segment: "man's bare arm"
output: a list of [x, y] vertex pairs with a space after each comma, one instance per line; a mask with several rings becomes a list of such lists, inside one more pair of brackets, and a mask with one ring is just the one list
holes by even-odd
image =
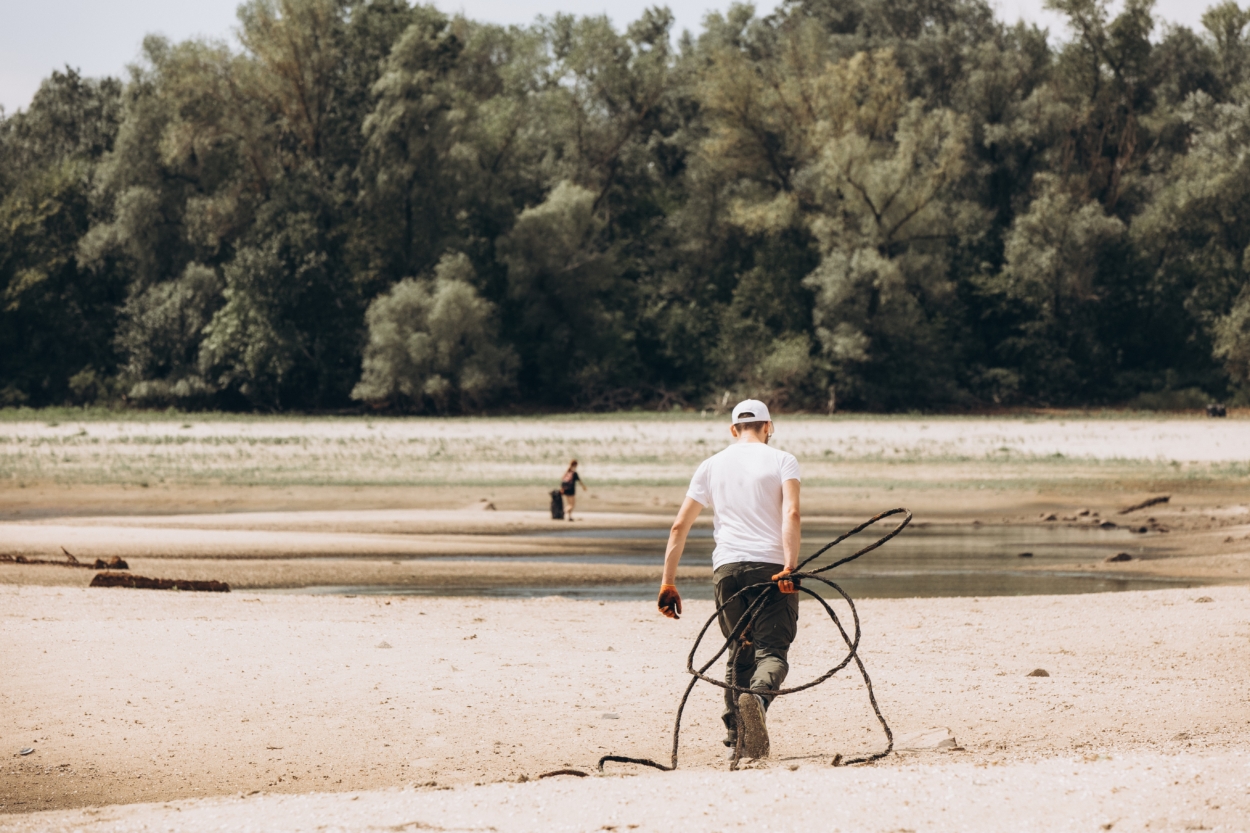
[[679, 510], [671, 528], [666, 551], [662, 582], [666, 585], [674, 585], [678, 566], [682, 556], [689, 532], [694, 522], [704, 507], [701, 503], [687, 496]]
[[792, 479], [783, 482], [783, 503], [782, 512], [783, 516], [782, 531], [784, 560], [785, 570], [790, 571], [796, 569], [799, 557], [801, 540], [800, 487], [800, 481]]
[[782, 538], [784, 561], [784, 569], [771, 578], [777, 582], [782, 593], [796, 593], [793, 581], [783, 578], [797, 567], [801, 541], [800, 484], [798, 480], [791, 479], [783, 482], [783, 505]]

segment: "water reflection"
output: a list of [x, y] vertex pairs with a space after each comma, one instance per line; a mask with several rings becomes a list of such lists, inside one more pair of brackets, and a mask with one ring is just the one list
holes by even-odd
[[[1031, 567], [1103, 560], [1108, 554], [1125, 551], [1135, 555], [1143, 552], [1139, 537], [1127, 530], [1056, 526], [970, 526], [913, 524], [884, 546], [837, 570], [839, 575], [857, 574], [861, 571], [924, 571], [998, 569], [1007, 564], [1013, 569], [1025, 564]], [[572, 530], [542, 537], [588, 539], [596, 553], [583, 556], [533, 556], [534, 560], [590, 563], [661, 564], [667, 529], [632, 530]], [[887, 519], [837, 546], [815, 563], [818, 567], [847, 556], [893, 529], [895, 519]], [[711, 529], [693, 529], [682, 560], [683, 566], [710, 566], [713, 543]], [[806, 557], [845, 530], [837, 528], [804, 526], [802, 554]], [[619, 552], [604, 552], [616, 544]]]
[[[1140, 538], [1128, 531], [1058, 526], [913, 526], [881, 548], [827, 574], [855, 598], [1043, 595], [1089, 593], [1201, 586], [1210, 582], [1125, 574], [1092, 573], [1073, 569], [1076, 564], [1100, 561], [1114, 552], [1142, 553]], [[556, 595], [571, 598], [607, 600], [652, 599], [656, 584], [649, 583], [570, 587], [552, 585], [427, 587], [367, 586], [328, 586], [275, 592], [441, 596], [539, 597]], [[623, 564], [654, 567], [658, 577], [667, 530], [569, 530], [544, 537], [593, 539], [594, 554], [508, 557], [508, 563]], [[694, 530], [682, 566], [711, 566], [712, 543], [710, 530]], [[846, 556], [875, 540], [871, 529], [837, 547], [812, 565], [818, 567]], [[842, 530], [804, 528], [804, 556], [813, 552]], [[682, 594], [688, 598], [711, 599], [711, 586], [709, 581], [683, 581]], [[499, 562], [497, 556], [458, 557], [460, 561]], [[893, 527], [883, 522], [878, 536]]]
[[[984, 575], [959, 574], [912, 576], [888, 575], [856, 577], [836, 582], [854, 599], [928, 597], [1056, 595], [1208, 586], [1211, 582], [1148, 577], [1107, 576], [1078, 573], [1027, 572]], [[649, 601], [655, 598], [657, 583], [573, 587], [539, 586], [511, 586], [399, 587], [387, 585], [348, 585], [248, 591], [290, 594], [336, 595], [375, 595], [455, 597], [532, 598], [556, 596], [572, 599], [608, 601]], [[712, 598], [711, 582], [686, 582], [681, 585], [682, 598], [708, 600]], [[822, 584], [817, 590], [827, 597], [835, 594]], [[805, 594], [802, 601], [811, 601]]]

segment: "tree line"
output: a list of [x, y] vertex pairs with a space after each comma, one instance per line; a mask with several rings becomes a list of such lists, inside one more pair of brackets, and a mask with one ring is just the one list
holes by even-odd
[[791, 409], [942, 410], [995, 406], [1188, 405], [1250, 396], [1250, 17], [1232, 1], [1207, 9], [1201, 31], [1158, 23], [1149, 0], [1127, 0], [1114, 16], [1104, 0], [1047, 0], [1069, 23], [1068, 39], [996, 19], [986, 0], [789, 0], [765, 18], [743, 4], [707, 17], [700, 33], [674, 33], [670, 11], [655, 7], [620, 31], [605, 18], [558, 15], [526, 27], [489, 25], [398, 0], [249, 0], [238, 9], [237, 41], [147, 39], [127, 78], [86, 78], [69, 68], [46, 78], [29, 107], [0, 119], [0, 406], [73, 403], [268, 411], [370, 408], [429, 413], [712, 405], [748, 393]]

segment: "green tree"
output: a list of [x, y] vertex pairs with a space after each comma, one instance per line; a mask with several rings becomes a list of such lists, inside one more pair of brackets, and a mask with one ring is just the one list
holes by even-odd
[[1069, 157], [1068, 167], [1080, 178], [1085, 195], [1097, 198], [1111, 212], [1127, 194], [1136, 201], [1133, 191], [1156, 138], [1149, 118], [1156, 104], [1151, 81], [1153, 0], [1128, 0], [1116, 18], [1109, 17], [1109, 0], [1047, 0], [1047, 7], [1065, 15], [1076, 36], [1059, 54], [1056, 78], [1058, 91], [1067, 106], [1066, 139], [1054, 143], [1052, 153]]
[[[70, 69], [54, 74], [42, 84], [28, 110], [0, 120], [0, 403], [58, 404], [83, 397], [70, 386], [70, 379], [83, 372], [103, 379], [112, 376], [116, 361], [111, 341], [124, 278], [113, 270], [92, 271], [84, 267], [77, 248], [91, 221], [90, 197], [95, 164], [111, 147], [120, 116], [121, 85], [113, 79], [89, 80]], [[101, 386], [79, 387], [81, 391], [100, 392]]]
[[363, 206], [366, 210], [373, 240], [371, 268], [393, 281], [399, 276], [429, 270], [456, 229], [455, 175], [450, 169], [457, 163], [448, 157], [460, 129], [452, 72], [463, 47], [460, 39], [451, 30], [447, 19], [433, 8], [422, 9], [395, 44], [372, 91], [377, 103], [363, 122], [364, 147], [360, 173], [364, 188]]
[[1250, 23], [1250, 9], [1243, 10], [1234, 2], [1227, 0], [1222, 3], [1209, 7], [1202, 17], [1202, 22], [1212, 42], [1216, 65], [1215, 72], [1219, 82], [1218, 92], [1229, 93], [1246, 80], [1250, 65], [1250, 42], [1245, 31]]
[[362, 379], [352, 391], [353, 398], [377, 405], [390, 405], [404, 410], [469, 411], [498, 400], [512, 385], [516, 359], [510, 350], [500, 346], [495, 306], [481, 297], [473, 286], [474, 270], [465, 254], [446, 254], [436, 266], [432, 279], [402, 280], [372, 302], [366, 314], [370, 338], [364, 352]]
[[[1203, 94], [1194, 95], [1184, 113], [1193, 133], [1189, 151], [1164, 175], [1155, 199], [1132, 226], [1133, 238], [1155, 268], [1150, 285], [1174, 298], [1173, 313], [1184, 312], [1194, 331], [1190, 337], [1198, 355], [1173, 355], [1170, 367], [1184, 367], [1192, 376], [1202, 372], [1198, 361], [1214, 353], [1235, 385], [1246, 390], [1247, 380], [1240, 359], [1243, 349], [1246, 286], [1250, 286], [1250, 266], [1245, 257], [1250, 248], [1250, 231], [1242, 219], [1250, 212], [1250, 166], [1243, 151], [1250, 138], [1250, 98], [1242, 88], [1229, 103], [1218, 104]], [[1207, 378], [1205, 386], [1218, 393], [1218, 384]]]
[[199, 372], [199, 352], [205, 329], [220, 304], [222, 281], [213, 269], [192, 262], [178, 279], [154, 284], [139, 294], [130, 297], [122, 310], [122, 322], [117, 337], [117, 348], [129, 358], [121, 374], [131, 400], [141, 404], [194, 406], [205, 404], [216, 390]]
[[1046, 401], [1080, 400], [1097, 394], [1091, 388], [1105, 378], [1105, 374], [1090, 374], [1090, 368], [1106, 361], [1097, 338], [1098, 330], [1092, 319], [1098, 315], [1099, 275], [1109, 271], [1108, 258], [1117, 252], [1127, 230], [1121, 220], [1106, 215], [1098, 201], [1084, 201], [1067, 192], [1055, 178], [1041, 178], [1041, 191], [1026, 213], [1018, 216], [1006, 240], [1006, 264], [992, 286], [1020, 310], [1023, 321], [1017, 333], [1005, 339], [1000, 349], [1010, 351], [1006, 365], [1015, 369], [1016, 380], [1000, 373], [1000, 395], [1009, 399], [1018, 393], [1029, 399]]
[[[114, 263], [131, 276], [130, 293], [117, 342], [128, 352], [127, 374], [133, 389], [163, 400], [182, 391], [202, 402], [205, 386], [216, 393], [216, 405], [251, 407], [323, 407], [346, 403], [358, 369], [365, 302], [361, 263], [368, 249], [359, 243], [357, 169], [364, 144], [360, 126], [372, 103], [370, 92], [394, 43], [412, 22], [413, 12], [399, 0], [253, 0], [239, 7], [239, 51], [219, 42], [191, 41], [176, 45], [150, 38], [145, 45], [146, 63], [134, 69], [119, 143], [103, 164], [98, 209], [103, 216], [82, 242], [84, 257], [100, 269]], [[152, 325], [170, 315], [169, 304], [191, 297], [179, 282], [196, 263], [222, 276], [216, 297], [202, 299], [211, 322], [180, 336], [199, 339], [193, 370], [180, 350], [175, 362], [151, 362], [142, 344]]]
[[544, 202], [521, 212], [512, 230], [497, 242], [499, 253], [507, 268], [509, 297], [521, 360], [521, 379], [546, 405], [593, 405], [598, 401], [624, 395], [620, 391], [633, 381], [634, 355], [624, 310], [619, 305], [622, 294], [619, 267], [601, 240], [603, 221], [594, 213], [595, 192], [564, 181], [555, 187]]
[[1214, 344], [1213, 355], [1221, 361], [1233, 384], [1238, 390], [1240, 400], [1245, 401], [1250, 390], [1250, 292], [1243, 288], [1236, 301], [1228, 313], [1216, 319], [1213, 326]]
[[789, 0], [764, 18], [740, 4], [673, 40], [671, 13], [655, 7], [619, 28], [603, 16], [554, 15], [527, 26], [493, 26], [400, 0], [246, 0], [234, 41], [149, 39], [125, 83], [54, 72], [27, 111], [0, 119], [0, 402], [81, 402], [124, 395], [137, 404], [276, 410], [378, 406], [444, 412], [487, 408], [500, 385], [519, 408], [667, 406], [718, 402], [727, 391], [763, 395], [782, 407], [939, 408], [986, 403], [1117, 403], [1151, 392], [1185, 389], [1250, 396], [1245, 367], [1247, 268], [1245, 146], [1250, 14], [1231, 1], [1208, 8], [1201, 31], [1157, 26], [1150, 0], [1050, 0], [1069, 23], [1061, 35], [996, 20], [987, 0]]
[[956, 392], [945, 321], [954, 294], [948, 273], [950, 243], [973, 231], [980, 214], [953, 190], [966, 172], [967, 125], [948, 109], [926, 111], [921, 101], [907, 99], [906, 79], [889, 52], [863, 53], [836, 63], [829, 61], [826, 35], [810, 22], [786, 32], [772, 61], [754, 61], [740, 49], [722, 48], [712, 61], [702, 86], [706, 113], [713, 127], [701, 153], [722, 177], [739, 183], [729, 203], [730, 220], [749, 234], [775, 235], [796, 227], [811, 236], [821, 263], [801, 282], [812, 292], [815, 334], [834, 372], [832, 381], [847, 399], [874, 407], [897, 408], [906, 404], [950, 402]]
[[[315, 218], [306, 213], [282, 214], [261, 218], [268, 231], [256, 245], [243, 246], [224, 268], [223, 304], [206, 326], [199, 354], [199, 372], [219, 389], [239, 391], [255, 408], [278, 409], [292, 400], [323, 404], [327, 399], [327, 353], [345, 358], [351, 354], [335, 343], [343, 298], [328, 257], [322, 248]], [[265, 206], [276, 214], [279, 206]]]

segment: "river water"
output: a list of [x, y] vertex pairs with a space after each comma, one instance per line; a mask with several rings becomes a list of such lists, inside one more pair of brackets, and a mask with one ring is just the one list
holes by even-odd
[[[1122, 551], [1138, 557], [1143, 551], [1138, 536], [1124, 529], [1077, 528], [1065, 526], [991, 526], [913, 525], [882, 547], [823, 575], [857, 598], [1044, 595], [1203, 586], [1209, 582], [1118, 573], [1113, 575], [1076, 569], [1076, 565], [1097, 562]], [[657, 582], [571, 587], [544, 585], [457, 587], [324, 586], [287, 591], [304, 593], [519, 597], [559, 596], [603, 600], [652, 599], [655, 594], [668, 530], [570, 530], [557, 533], [543, 533], [543, 537], [592, 539], [597, 554], [508, 557], [509, 562], [654, 565]], [[809, 571], [851, 554], [893, 527], [889, 519], [841, 544], [809, 566]], [[710, 530], [693, 530], [682, 562], [683, 566], [710, 566], [713, 543]], [[840, 530], [804, 528], [804, 558], [837, 535]], [[712, 598], [710, 582], [684, 582], [681, 588], [684, 598]], [[456, 559], [478, 562], [486, 572], [493, 557], [485, 556]], [[617, 543], [620, 552], [610, 552]]]

